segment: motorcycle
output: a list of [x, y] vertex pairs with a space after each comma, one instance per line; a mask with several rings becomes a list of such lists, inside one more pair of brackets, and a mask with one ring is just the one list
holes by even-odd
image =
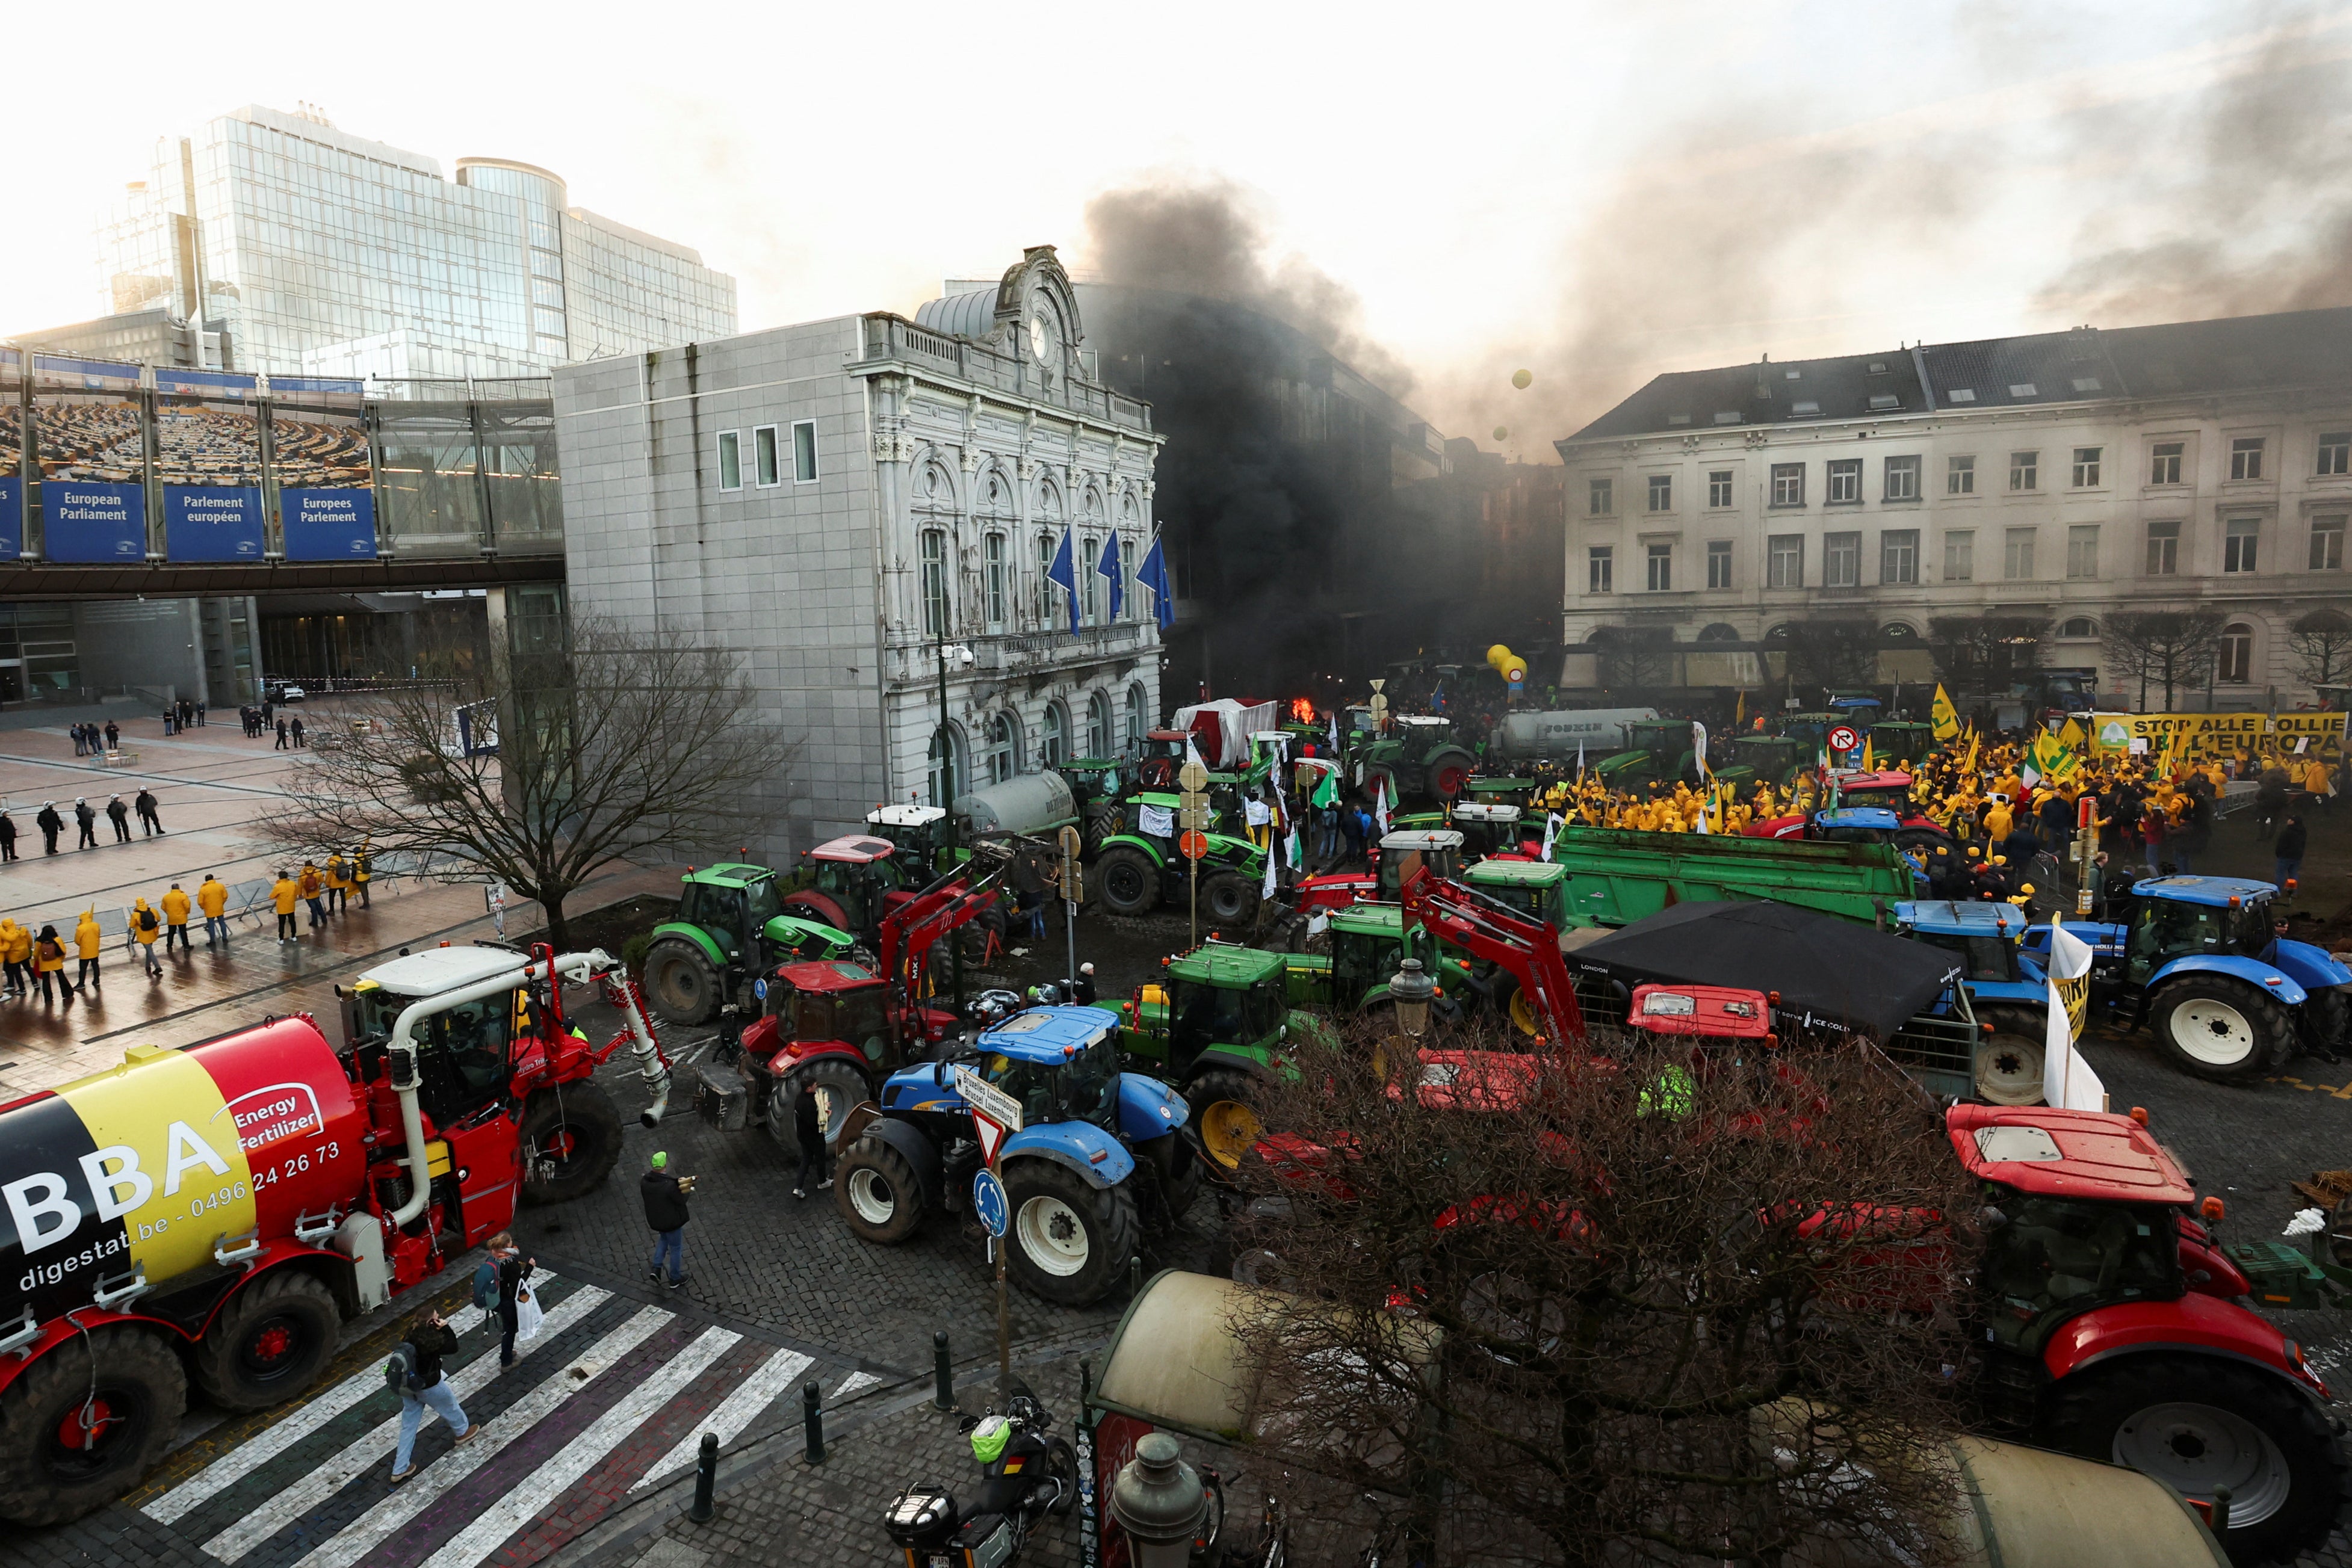
[[1067, 1516], [1078, 1499], [1076, 1454], [1066, 1439], [1048, 1435], [1053, 1416], [1026, 1384], [1016, 1378], [1011, 1385], [1004, 1412], [964, 1416], [959, 1424], [969, 1438], [983, 1479], [969, 1511], [943, 1486], [924, 1481], [904, 1489], [884, 1510], [883, 1523], [893, 1542], [903, 1551], [907, 1568], [1002, 1568], [1017, 1561], [1029, 1535], [1045, 1518]]

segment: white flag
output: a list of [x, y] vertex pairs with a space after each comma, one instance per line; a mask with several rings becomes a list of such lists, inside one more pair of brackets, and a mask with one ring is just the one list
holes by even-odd
[[1336, 709], [1332, 709], [1328, 715], [1328, 739], [1332, 756], [1336, 758], [1340, 749], [1340, 739]]
[[1585, 749], [1583, 738], [1580, 738], [1577, 764], [1578, 781], [1581, 781], [1585, 769]]
[[1265, 870], [1261, 893], [1262, 899], [1271, 901], [1276, 895], [1277, 889], [1277, 868], [1283, 853], [1284, 839], [1277, 833], [1270, 832], [1265, 855]]
[[2090, 947], [2061, 924], [2053, 923], [2047, 970], [2046, 1000], [2049, 1014], [2045, 1036], [2044, 1103], [2065, 1109], [2104, 1112], [2107, 1108], [2105, 1084], [2077, 1049], [2067, 992], [2085, 993], [2093, 955]]
[[1708, 777], [1707, 754], [1708, 738], [1706, 727], [1702, 721], [1692, 720], [1692, 733], [1695, 761], [1702, 782]]
[[1387, 796], [1388, 775], [1381, 775], [1374, 777], [1375, 811], [1376, 825], [1383, 838], [1390, 831], [1390, 819]]
[[1548, 816], [1539, 857], [1545, 862], [1551, 862], [1558, 833], [1564, 824], [1562, 816], [1556, 812], [1549, 812]]

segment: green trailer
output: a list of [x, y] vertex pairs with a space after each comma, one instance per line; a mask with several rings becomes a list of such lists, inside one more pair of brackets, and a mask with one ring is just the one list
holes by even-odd
[[1672, 834], [1570, 826], [1557, 834], [1551, 861], [1567, 873], [1561, 910], [1567, 925], [1616, 926], [1630, 924], [1676, 904], [1769, 899], [1875, 925], [1885, 925], [1895, 903], [1919, 896], [1913, 869], [1898, 849], [1890, 844], [1768, 840], [1739, 835]]

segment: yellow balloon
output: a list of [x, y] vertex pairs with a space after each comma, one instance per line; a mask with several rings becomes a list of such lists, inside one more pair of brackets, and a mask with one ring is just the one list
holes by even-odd
[[1520, 390], [1525, 390], [1531, 385], [1533, 378], [1529, 371], [1525, 368], [1516, 371], [1511, 379], [1514, 387]]
[[1499, 442], [1507, 439], [1509, 433], [1507, 427], [1497, 425], [1494, 431], [1492, 438]]

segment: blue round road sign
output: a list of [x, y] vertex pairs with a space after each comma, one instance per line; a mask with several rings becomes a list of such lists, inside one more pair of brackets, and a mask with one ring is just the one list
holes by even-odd
[[1002, 1182], [993, 1172], [983, 1168], [975, 1176], [972, 1191], [974, 1212], [991, 1236], [1002, 1239], [1009, 1228], [1009, 1200]]
[[756, 998], [762, 1001], [766, 999], [769, 988], [767, 980], [763, 977], [755, 981], [754, 993]]

